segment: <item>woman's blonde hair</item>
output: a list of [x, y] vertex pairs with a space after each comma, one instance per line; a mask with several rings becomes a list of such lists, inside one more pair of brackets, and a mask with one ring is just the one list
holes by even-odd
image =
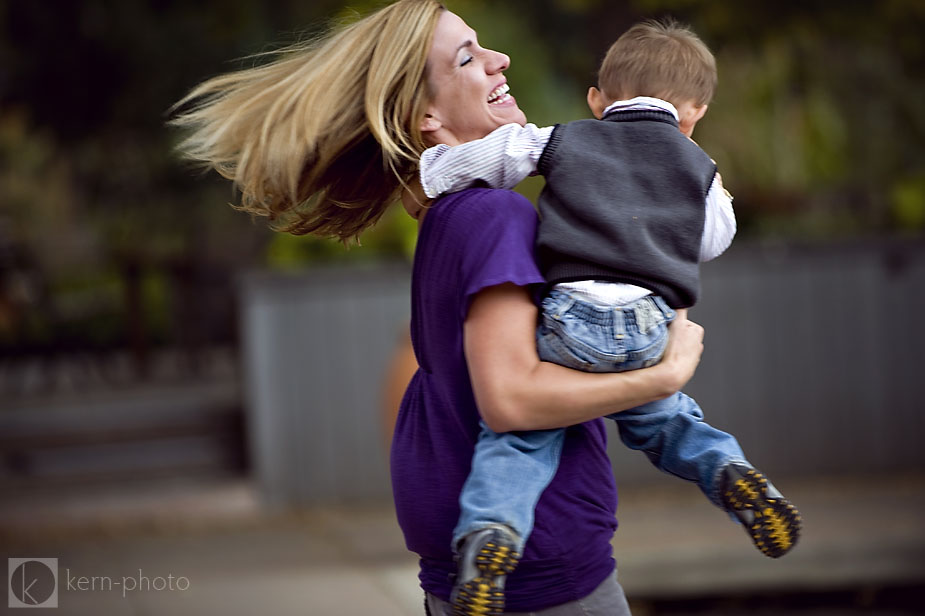
[[649, 96], [663, 99], [676, 105], [693, 100], [696, 105], [708, 104], [712, 99], [717, 84], [717, 70], [714, 56], [697, 35], [687, 27], [672, 20], [661, 21], [645, 21], [633, 26], [617, 39], [609, 49], [600, 67], [598, 77], [598, 88], [611, 100], [623, 100], [639, 96]]
[[353, 23], [334, 30], [314, 40], [283, 49], [266, 65], [214, 77], [195, 88], [172, 108], [181, 110], [169, 123], [189, 131], [178, 147], [180, 153], [231, 180], [241, 193], [240, 210], [267, 217], [274, 229], [299, 235], [312, 234], [349, 241], [377, 221], [416, 171], [419, 157], [425, 148], [419, 126], [428, 100], [426, 63], [438, 17], [445, 7], [435, 0], [399, 0]]

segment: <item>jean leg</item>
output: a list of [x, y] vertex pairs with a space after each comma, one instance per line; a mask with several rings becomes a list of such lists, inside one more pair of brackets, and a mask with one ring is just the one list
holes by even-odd
[[533, 528], [535, 505], [557, 471], [564, 439], [564, 429], [495, 433], [483, 424], [474, 454], [470, 472], [461, 492], [459, 501], [461, 510], [460, 518], [453, 535], [454, 547], [465, 534], [494, 525], [503, 524], [514, 530], [519, 539], [518, 551], [523, 553], [523, 547]]
[[721, 469], [731, 461], [745, 461], [744, 453], [735, 438], [703, 421], [703, 413], [696, 401], [680, 391], [668, 398], [610, 415], [617, 423], [621, 439], [630, 448], [643, 451], [659, 470], [696, 483], [711, 502], [721, 507], [718, 480]]

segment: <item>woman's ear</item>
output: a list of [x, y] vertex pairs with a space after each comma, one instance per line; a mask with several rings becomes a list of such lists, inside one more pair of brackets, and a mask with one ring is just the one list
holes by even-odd
[[432, 114], [426, 113], [419, 126], [422, 133], [431, 133], [437, 131], [442, 127], [442, 123]]
[[603, 113], [607, 106], [603, 93], [596, 87], [593, 86], [589, 88], [587, 96], [587, 102], [592, 114], [598, 119], [602, 119]]

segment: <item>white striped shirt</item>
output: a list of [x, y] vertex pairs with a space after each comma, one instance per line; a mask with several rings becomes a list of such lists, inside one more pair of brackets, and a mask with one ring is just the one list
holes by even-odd
[[[536, 173], [539, 159], [555, 127], [538, 127], [533, 124], [506, 124], [483, 138], [451, 147], [443, 144], [427, 149], [421, 156], [420, 177], [422, 186], [427, 197], [434, 198], [444, 193], [462, 190], [482, 181], [492, 188], [512, 189], [525, 178]], [[736, 224], [731, 195], [723, 188], [720, 176], [717, 172], [706, 197], [705, 218], [700, 255], [701, 262], [716, 258], [728, 248], [736, 232]], [[578, 281], [558, 285], [577, 292], [593, 303], [605, 305], [621, 305], [648, 295], [651, 291], [633, 285], [595, 281]], [[645, 110], [668, 111], [678, 121], [676, 108], [665, 100], [647, 97], [637, 97], [626, 101], [616, 101], [605, 109], [604, 115], [614, 112]]]

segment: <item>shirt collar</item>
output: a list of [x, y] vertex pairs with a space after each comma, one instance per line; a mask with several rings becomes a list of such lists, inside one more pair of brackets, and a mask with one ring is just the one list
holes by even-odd
[[672, 114], [675, 120], [679, 122], [679, 117], [676, 108], [670, 103], [664, 100], [652, 97], [640, 96], [627, 100], [615, 101], [605, 108], [602, 117], [614, 112], [627, 111], [652, 110], [664, 111]]

